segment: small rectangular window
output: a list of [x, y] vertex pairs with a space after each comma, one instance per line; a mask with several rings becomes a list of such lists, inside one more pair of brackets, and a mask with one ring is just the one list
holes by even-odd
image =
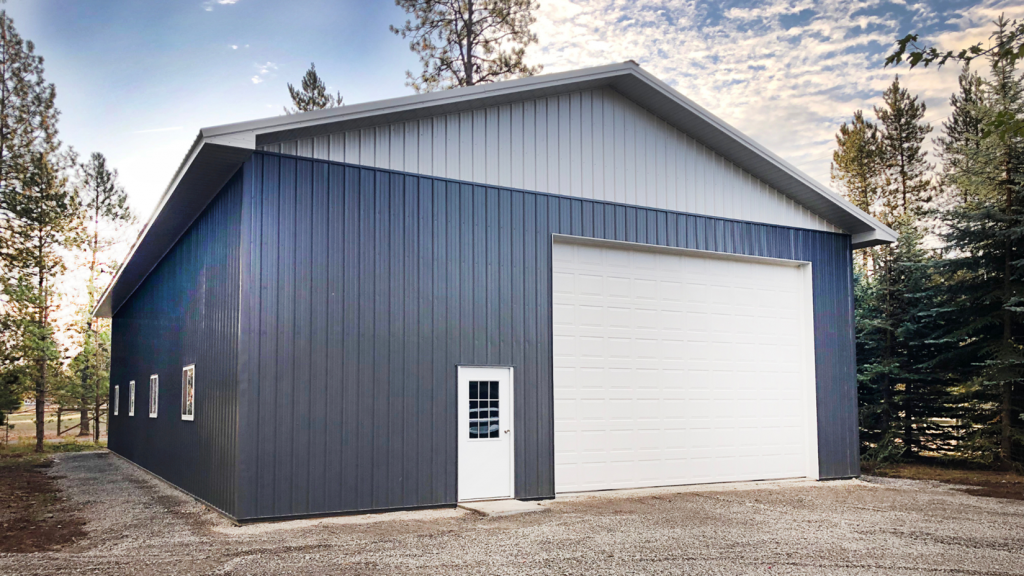
[[115, 385], [114, 388], [113, 411], [113, 415], [116, 416], [118, 415], [119, 399], [119, 385]]
[[194, 365], [184, 367], [182, 375], [182, 396], [181, 415], [182, 419], [190, 421], [194, 420], [195, 403], [195, 369]]
[[156, 418], [158, 413], [158, 390], [159, 386], [158, 381], [158, 375], [154, 374], [150, 376], [149, 385], [149, 416], [152, 418]]
[[134, 416], [135, 392], [135, 381], [130, 381], [129, 386], [129, 409], [128, 416]]

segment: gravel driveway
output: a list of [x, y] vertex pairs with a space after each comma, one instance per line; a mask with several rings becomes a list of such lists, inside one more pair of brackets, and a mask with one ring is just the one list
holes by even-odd
[[857, 481], [765, 486], [740, 490], [664, 490], [642, 495], [618, 494], [553, 501], [543, 513], [491, 518], [458, 509], [392, 513], [236, 527], [185, 496], [107, 453], [62, 454], [51, 471], [61, 476], [66, 495], [86, 521], [87, 538], [58, 552], [0, 555], [0, 574], [279, 574], [283, 573], [400, 574], [917, 574], [1024, 574], [1024, 502], [971, 496], [946, 486], [910, 481]]

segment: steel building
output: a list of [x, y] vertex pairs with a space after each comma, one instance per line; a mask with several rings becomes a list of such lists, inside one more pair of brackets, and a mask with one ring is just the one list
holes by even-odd
[[240, 521], [441, 505], [486, 498], [549, 498], [560, 492], [793, 477], [841, 478], [859, 475], [851, 251], [896, 240], [890, 230], [634, 64], [626, 63], [202, 129], [151, 219], [94, 313], [113, 321], [109, 449]]

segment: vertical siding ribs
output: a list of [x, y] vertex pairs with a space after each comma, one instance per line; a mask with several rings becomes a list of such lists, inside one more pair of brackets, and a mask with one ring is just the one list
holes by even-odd
[[[857, 475], [856, 398], [853, 357], [851, 252], [848, 236], [718, 219], [594, 201], [581, 197], [559, 197], [361, 167], [256, 153], [114, 318], [114, 381], [148, 382], [148, 373], [161, 373], [161, 418], [114, 418], [111, 428], [111, 448], [240, 519], [448, 503], [456, 501], [456, 366], [460, 364], [510, 364], [515, 367], [516, 496], [550, 496], [554, 491], [551, 311], [551, 235], [555, 233], [812, 261], [821, 471], [827, 477]], [[634, 129], [641, 116], [604, 92], [579, 98], [564, 97], [524, 104], [522, 113], [546, 138], [523, 140], [523, 146], [550, 145], [551, 173], [576, 151], [576, 115], [612, 115], [606, 130]], [[420, 122], [416, 130], [365, 131], [352, 149], [362, 157], [400, 148], [417, 151], [418, 163], [437, 164], [407, 138], [432, 134], [444, 142], [443, 123]], [[460, 117], [460, 130], [471, 121], [473, 140], [516, 139], [507, 120], [520, 114], [515, 108]], [[185, 423], [176, 417], [181, 365], [196, 362], [199, 394], [196, 423]], [[515, 155], [490, 164], [473, 149], [458, 165], [489, 173], [520, 165]], [[656, 163], [670, 163], [663, 132], [649, 143]], [[306, 145], [335, 158], [334, 148], [349, 139], [330, 137]], [[183, 324], [170, 332], [159, 323], [178, 318]], [[691, 165], [688, 150], [675, 166]], [[153, 438], [160, 438], [165, 451], [153, 450]], [[605, 146], [593, 146], [594, 164]], [[145, 426], [158, 426], [158, 434], [144, 434]], [[542, 160], [526, 154], [526, 166]], [[580, 172], [566, 183], [586, 181]], [[239, 334], [239, 310], [247, 333]]]

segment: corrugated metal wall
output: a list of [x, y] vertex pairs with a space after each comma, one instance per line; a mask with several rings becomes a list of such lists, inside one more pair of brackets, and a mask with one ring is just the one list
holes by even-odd
[[264, 150], [509, 187], [686, 212], [829, 231], [840, 230], [608, 87], [413, 121], [398, 123], [261, 146]]
[[551, 330], [551, 234], [556, 233], [813, 262], [820, 465], [823, 478], [858, 474], [850, 236], [741, 222], [468, 183], [323, 161], [256, 153], [244, 168], [241, 343], [240, 348], [240, 519], [453, 503], [456, 499], [456, 366], [460, 364], [515, 366], [516, 496], [522, 498], [554, 495]]
[[[240, 171], [223, 189], [129, 299], [112, 317], [111, 403], [114, 385], [120, 385], [119, 415], [110, 417], [109, 448], [229, 514], [236, 515], [237, 461], [237, 389], [240, 222], [243, 178]], [[181, 375], [183, 366], [195, 363], [195, 421], [181, 420]], [[158, 418], [148, 417], [149, 375], [159, 374]], [[135, 416], [128, 416], [128, 382], [136, 381]]]

